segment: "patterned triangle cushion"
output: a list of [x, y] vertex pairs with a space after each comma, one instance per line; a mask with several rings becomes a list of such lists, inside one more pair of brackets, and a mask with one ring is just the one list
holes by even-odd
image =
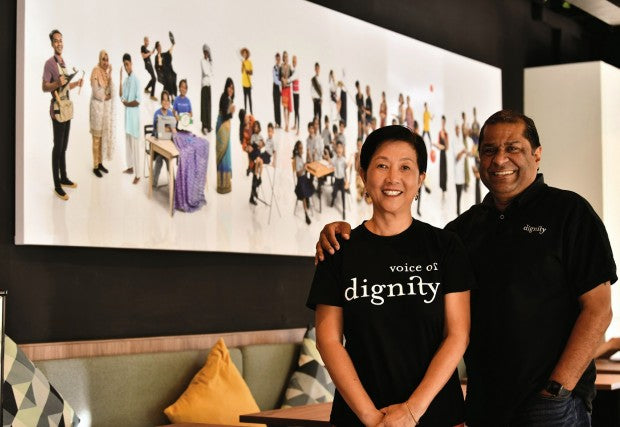
[[289, 380], [289, 384], [285, 393], [285, 400], [281, 408], [328, 402], [333, 401], [335, 387], [316, 347], [316, 331], [313, 326], [305, 334], [299, 358], [298, 367]]
[[5, 336], [4, 376], [3, 389], [3, 426], [49, 426], [54, 427], [59, 426], [68, 427], [77, 426], [80, 421], [72, 407], [67, 403], [42, 373], [26, 356], [13, 340]]

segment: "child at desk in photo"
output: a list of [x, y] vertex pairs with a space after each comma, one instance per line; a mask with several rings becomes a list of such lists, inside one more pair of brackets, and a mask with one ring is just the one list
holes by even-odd
[[[158, 120], [160, 116], [174, 117], [174, 115], [170, 105], [170, 94], [164, 89], [161, 94], [161, 108], [154, 113], [153, 122], [153, 135], [157, 138], [159, 138], [158, 131]], [[153, 189], [157, 187], [158, 178], [165, 158], [159, 154], [154, 152], [154, 159], [155, 163], [153, 173], [152, 183]], [[169, 129], [170, 132], [175, 132], [177, 129]], [[170, 166], [166, 163], [167, 169]]]
[[334, 168], [334, 180], [332, 196], [330, 204], [330, 207], [333, 207], [338, 192], [340, 192], [342, 197], [343, 219], [345, 215], [345, 183], [347, 179], [346, 175], [347, 163], [344, 154], [344, 145], [340, 142], [336, 142], [336, 156], [330, 160]]
[[311, 181], [307, 175], [306, 168], [307, 164], [303, 160], [303, 143], [299, 140], [294, 144], [293, 157], [295, 172], [297, 179], [297, 183], [295, 189], [295, 193], [297, 197], [297, 200], [301, 200], [303, 204], [305, 216], [305, 220], [308, 225], [312, 223], [308, 215], [309, 199], [314, 193], [314, 188]]
[[316, 133], [316, 129], [315, 125], [313, 121], [308, 123], [308, 133], [309, 133], [306, 146], [307, 150], [307, 162], [310, 163], [316, 161], [320, 161], [323, 156], [323, 141], [321, 137]]
[[173, 109], [174, 115], [178, 122], [180, 119], [180, 114], [189, 114], [192, 118], [192, 108], [191, 103], [187, 96], [188, 87], [186, 79], [182, 79], [179, 84], [179, 91], [180, 95], [175, 98], [173, 104]]

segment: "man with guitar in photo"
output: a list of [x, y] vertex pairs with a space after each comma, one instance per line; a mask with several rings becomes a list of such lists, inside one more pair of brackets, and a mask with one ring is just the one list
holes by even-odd
[[49, 35], [54, 55], [45, 62], [42, 85], [42, 91], [53, 93], [50, 105], [50, 114], [52, 121], [53, 133], [52, 168], [55, 195], [64, 200], [68, 200], [68, 196], [62, 187], [76, 188], [78, 186], [68, 178], [66, 170], [66, 160], [65, 155], [68, 143], [71, 119], [73, 115], [73, 106], [69, 98], [69, 91], [77, 86], [82, 87], [83, 83], [82, 78], [75, 82], [70, 81], [77, 73], [74, 68], [74, 73], [69, 74], [62, 56], [63, 46], [62, 34], [55, 28]]

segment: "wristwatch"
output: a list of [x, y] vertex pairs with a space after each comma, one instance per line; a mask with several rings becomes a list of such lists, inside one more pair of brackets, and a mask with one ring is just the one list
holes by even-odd
[[562, 384], [552, 380], [548, 380], [545, 386], [544, 390], [553, 396], [563, 398], [569, 396], [571, 393], [571, 391], [563, 387]]

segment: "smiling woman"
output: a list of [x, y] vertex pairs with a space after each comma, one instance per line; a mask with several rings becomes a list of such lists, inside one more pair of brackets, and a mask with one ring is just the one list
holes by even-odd
[[[404, 126], [394, 125], [378, 129], [369, 135], [361, 148], [359, 173], [372, 200], [372, 217], [351, 232], [349, 240], [340, 242], [340, 249], [317, 266], [307, 305], [316, 311], [317, 347], [337, 388], [330, 420], [332, 424], [351, 426], [386, 424], [391, 425], [464, 425], [464, 404], [456, 369], [467, 345], [469, 330], [469, 290], [473, 283], [473, 277], [463, 245], [453, 233], [436, 228], [412, 218], [411, 205], [425, 178], [427, 156], [424, 140]], [[346, 335], [346, 347], [341, 343]]]

